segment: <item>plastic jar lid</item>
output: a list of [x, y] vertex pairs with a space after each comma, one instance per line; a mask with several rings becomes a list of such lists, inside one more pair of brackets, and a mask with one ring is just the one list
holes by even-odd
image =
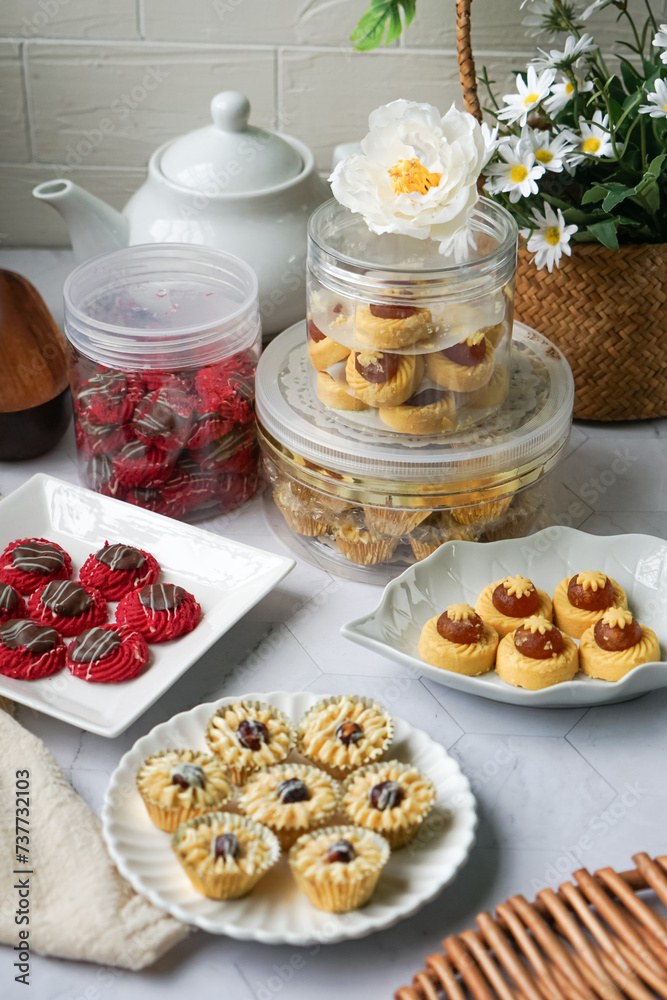
[[297, 324], [274, 340], [265, 351], [258, 365], [256, 380], [256, 409], [261, 432], [275, 450], [300, 466], [309, 463], [314, 468], [335, 473], [327, 487], [332, 492], [350, 495], [358, 489], [380, 491], [384, 485], [389, 493], [406, 498], [439, 492], [469, 491], [472, 483], [478, 489], [534, 479], [550, 466], [569, 438], [574, 397], [574, 382], [569, 365], [560, 351], [547, 339], [523, 324], [515, 323], [510, 368], [510, 389], [504, 405], [482, 425], [451, 435], [417, 436], [378, 431], [364, 426], [363, 413], [354, 415], [354, 423], [320, 403], [314, 391], [314, 373], [307, 356], [305, 323]]
[[87, 357], [106, 366], [124, 369], [174, 369], [201, 366], [219, 361], [255, 344], [260, 332], [257, 277], [251, 267], [237, 257], [224, 251], [185, 244], [166, 243], [133, 246], [99, 256], [77, 267], [68, 278], [64, 286], [66, 336], [74, 347]]
[[501, 288], [512, 278], [516, 268], [517, 240], [518, 232], [515, 220], [504, 208], [486, 198], [480, 198], [468, 226], [476, 247], [469, 249], [465, 260], [457, 261], [455, 254], [444, 256], [439, 251], [439, 244], [430, 238], [422, 240], [397, 234], [376, 234], [371, 232], [361, 216], [348, 210], [332, 199], [315, 210], [309, 221], [308, 267], [311, 275], [337, 294], [351, 296], [367, 302], [405, 302], [426, 307], [431, 303], [471, 301]]

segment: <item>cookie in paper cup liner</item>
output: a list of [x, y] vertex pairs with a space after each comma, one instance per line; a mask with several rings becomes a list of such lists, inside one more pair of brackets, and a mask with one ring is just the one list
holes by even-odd
[[105, 683], [114, 683], [132, 679], [138, 675], [149, 660], [149, 649], [143, 636], [123, 626], [107, 625], [85, 630], [68, 646], [66, 664], [72, 675], [88, 682]]
[[388, 561], [393, 554], [398, 544], [398, 538], [382, 535], [363, 526], [364, 522], [359, 519], [354, 513], [343, 518], [333, 527], [332, 532], [339, 550], [346, 559], [359, 565], [375, 565]]
[[373, 699], [355, 696], [332, 696], [318, 702], [305, 713], [299, 724], [297, 732], [298, 751], [333, 777], [342, 779], [358, 768], [378, 760], [390, 745], [394, 734], [393, 719], [386, 709]]
[[273, 499], [288, 525], [297, 533], [309, 537], [320, 537], [328, 532], [328, 524], [326, 520], [314, 516], [300, 497], [296, 496], [289, 482], [283, 481], [276, 486], [273, 491]]
[[238, 807], [242, 813], [257, 822], [264, 824], [278, 837], [281, 846], [285, 851], [304, 833], [331, 823], [338, 806], [340, 788], [338, 782], [318, 768], [306, 764], [288, 763], [268, 768], [251, 776], [241, 790]]
[[395, 760], [373, 764], [355, 771], [343, 784], [342, 811], [350, 822], [385, 837], [392, 849], [402, 847], [413, 838], [434, 804], [437, 792], [433, 782], [421, 774], [416, 767]]
[[337, 913], [348, 912], [362, 906], [368, 901], [376, 887], [380, 874], [390, 857], [390, 848], [385, 838], [358, 826], [337, 826], [314, 831], [299, 838], [291, 849], [288, 858], [290, 868], [299, 887], [316, 908], [330, 912]]
[[247, 894], [280, 858], [280, 846], [274, 834], [264, 826], [234, 813], [210, 812], [179, 825], [172, 839], [172, 849], [196, 891], [211, 899], [224, 900], [236, 899]]
[[291, 722], [283, 712], [271, 705], [260, 701], [241, 700], [232, 704], [221, 706], [209, 720], [205, 735], [206, 741], [212, 753], [220, 759], [228, 770], [232, 781], [238, 785], [243, 785], [254, 772], [283, 762], [296, 743], [296, 733]]
[[136, 779], [137, 787], [151, 820], [159, 829], [173, 833], [180, 825], [197, 816], [221, 808], [232, 795], [232, 787], [226, 770], [217, 758], [191, 749], [170, 749], [150, 755], [140, 767]]
[[430, 515], [431, 511], [427, 509], [418, 511], [403, 510], [386, 507], [363, 506], [365, 522], [370, 530], [394, 538], [399, 538], [409, 533], [426, 519]]

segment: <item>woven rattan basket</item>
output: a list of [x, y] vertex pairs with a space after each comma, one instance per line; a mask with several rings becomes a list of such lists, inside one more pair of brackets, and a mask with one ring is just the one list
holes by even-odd
[[397, 989], [394, 1000], [587, 1000], [653, 1000], [657, 997], [667, 998], [667, 920], [658, 910], [667, 903], [667, 857], [652, 859], [645, 853], [633, 856], [637, 869], [619, 874], [609, 867], [591, 874], [584, 869], [574, 873], [575, 883], [566, 883], [557, 890], [545, 889], [531, 905], [519, 894], [497, 907], [494, 918], [488, 912], [477, 915], [478, 931], [468, 930], [443, 940], [443, 951], [428, 956], [424, 970], [415, 975], [412, 986]]
[[[667, 416], [667, 244], [625, 245], [617, 252], [596, 244], [572, 244], [572, 258], [563, 257], [560, 265], [551, 273], [536, 270], [527, 252], [519, 252], [515, 306], [515, 317], [545, 334], [562, 350], [572, 367], [575, 380], [574, 417], [581, 419], [612, 421], [644, 419]], [[460, 75], [465, 108], [481, 120], [470, 34], [471, 0], [457, 0], [457, 41]]]

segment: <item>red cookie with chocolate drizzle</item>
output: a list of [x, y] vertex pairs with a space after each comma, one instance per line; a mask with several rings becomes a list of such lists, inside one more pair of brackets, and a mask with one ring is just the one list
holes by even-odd
[[116, 620], [118, 624], [127, 626], [143, 635], [148, 643], [167, 641], [194, 630], [201, 616], [201, 609], [194, 596], [181, 587], [171, 584], [152, 584], [126, 595], [119, 604], [116, 613]]
[[106, 601], [100, 592], [92, 588], [73, 581], [60, 581], [56, 580], [47, 584], [29, 598], [28, 605], [28, 612], [33, 620], [57, 629], [60, 634], [66, 637], [76, 636], [86, 629], [107, 622], [108, 612]]
[[528, 617], [539, 615], [551, 621], [553, 614], [551, 600], [546, 592], [536, 588], [532, 581], [524, 577], [519, 575], [506, 577], [487, 586], [480, 595], [475, 606], [477, 613], [503, 637], [519, 628]]
[[156, 447], [148, 445], [142, 441], [133, 441], [126, 444], [113, 458], [113, 471], [116, 479], [123, 486], [127, 488], [137, 487], [147, 489], [158, 487], [169, 479], [173, 471], [178, 453], [177, 451], [166, 452]]
[[[137, 438], [146, 444], [167, 452], [183, 447], [190, 434], [195, 415], [192, 400], [186, 391], [177, 388], [166, 387], [157, 390], [144, 397], [137, 406], [132, 422], [132, 427]], [[130, 485], [149, 485], [137, 482]]]
[[61, 670], [65, 663], [65, 646], [59, 633], [52, 627], [27, 619], [10, 619], [0, 625], [0, 673], [13, 678], [27, 680], [37, 680], [51, 675]]
[[53, 580], [68, 580], [72, 573], [71, 557], [58, 544], [42, 538], [27, 538], [14, 541], [8, 545], [0, 557], [0, 581], [9, 584], [21, 594], [28, 595], [44, 584]]
[[100, 592], [107, 601], [116, 601], [132, 591], [155, 582], [159, 576], [160, 568], [155, 558], [149, 552], [121, 543], [110, 544], [106, 541], [104, 547], [88, 557], [80, 572], [80, 580], [85, 586], [94, 588]]
[[21, 595], [11, 585], [0, 582], [0, 624], [11, 619], [24, 617], [26, 613], [26, 603]]
[[128, 627], [114, 625], [86, 629], [68, 646], [66, 664], [72, 675], [89, 682], [114, 683], [131, 679], [139, 674], [149, 659], [149, 651], [145, 638]]

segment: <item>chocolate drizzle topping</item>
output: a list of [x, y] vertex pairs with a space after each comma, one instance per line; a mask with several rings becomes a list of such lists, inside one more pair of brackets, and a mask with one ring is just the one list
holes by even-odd
[[116, 632], [106, 630], [100, 627], [96, 627], [86, 630], [71, 643], [68, 649], [68, 658], [75, 663], [88, 663], [101, 660], [113, 653], [121, 644], [120, 636]]
[[30, 541], [16, 546], [12, 553], [12, 562], [14, 567], [26, 573], [34, 573], [46, 575], [59, 571], [64, 565], [64, 556], [61, 551], [49, 543]]
[[177, 413], [162, 393], [151, 402], [147, 400], [145, 412], [134, 419], [134, 426], [145, 436], [150, 438], [157, 437], [167, 437], [178, 431], [188, 423], [188, 417]]
[[40, 624], [30, 620], [19, 620], [13, 619], [0, 626], [0, 641], [7, 649], [16, 650], [23, 648], [34, 653], [42, 653], [50, 651], [58, 645], [59, 636], [55, 629]]
[[186, 591], [181, 587], [170, 584], [155, 584], [146, 586], [139, 591], [139, 600], [142, 605], [154, 612], [172, 611], [178, 608], [181, 604], [186, 595]]
[[40, 601], [43, 606], [57, 614], [69, 617], [76, 617], [82, 615], [93, 606], [93, 599], [81, 585], [70, 581], [51, 581], [41, 592]]
[[114, 570], [134, 570], [140, 568], [145, 562], [145, 558], [139, 550], [130, 546], [119, 543], [106, 546], [95, 554], [95, 558], [101, 563]]
[[20, 607], [20, 600], [16, 591], [9, 584], [0, 584], [0, 612], [12, 612]]

